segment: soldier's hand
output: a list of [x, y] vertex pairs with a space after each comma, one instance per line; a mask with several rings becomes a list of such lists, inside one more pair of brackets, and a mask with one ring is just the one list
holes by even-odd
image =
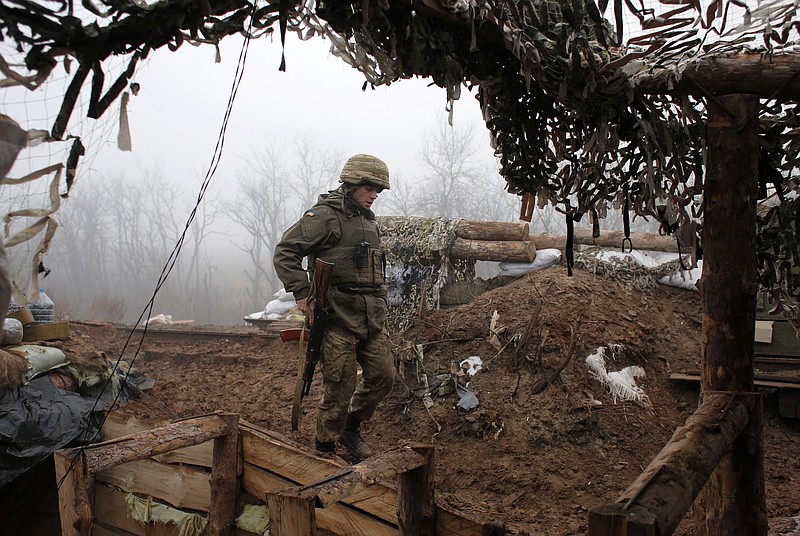
[[305, 298], [303, 299], [297, 300], [296, 305], [297, 307], [301, 312], [305, 314], [306, 312], [306, 300]]

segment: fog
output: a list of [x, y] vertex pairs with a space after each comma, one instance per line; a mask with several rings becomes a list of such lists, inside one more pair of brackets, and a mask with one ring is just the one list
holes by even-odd
[[[116, 147], [120, 109], [114, 106], [97, 121], [87, 119], [80, 105], [72, 118], [68, 134], [80, 136], [86, 148], [73, 188], [53, 217], [60, 224], [43, 264], [48, 271], [40, 281], [63, 316], [76, 319], [135, 322], [143, 314], [166, 314], [200, 323], [237, 324], [248, 314], [262, 309], [280, 287], [272, 269], [271, 252], [283, 229], [297, 219], [323, 191], [336, 187], [340, 167], [349, 155], [364, 152], [377, 155], [389, 164], [393, 188], [381, 196], [374, 210], [380, 215], [396, 214], [512, 220], [518, 212], [519, 197], [506, 194], [475, 97], [465, 90], [448, 118], [445, 91], [419, 79], [399, 81], [388, 87], [362, 90], [363, 76], [329, 53], [327, 42], [319, 38], [304, 42], [290, 38], [286, 47], [287, 72], [279, 72], [281, 46], [267, 39], [250, 42], [240, 83], [236, 77], [243, 40], [231, 37], [220, 46], [220, 63], [216, 63], [214, 46], [183, 46], [176, 52], [157, 50], [132, 78], [139, 89], [126, 106], [133, 151], [123, 152]], [[69, 75], [54, 76], [43, 92], [6, 92], [4, 106], [23, 127], [49, 130]], [[5, 211], [47, 205], [48, 177], [25, 186], [3, 187]], [[54, 143], [22, 152], [11, 174], [17, 177], [64, 157]], [[38, 241], [31, 241], [10, 250], [17, 276], [23, 279]], [[146, 306], [159, 287], [152, 309]]]

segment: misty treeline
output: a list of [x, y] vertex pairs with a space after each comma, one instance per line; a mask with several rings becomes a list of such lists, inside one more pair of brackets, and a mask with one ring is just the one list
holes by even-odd
[[[60, 318], [132, 323], [160, 314], [170, 315], [173, 320], [193, 320], [198, 324], [242, 324], [245, 315], [262, 310], [281, 286], [272, 266], [272, 253], [284, 230], [314, 204], [319, 194], [337, 187], [340, 170], [348, 155], [335, 148], [320, 146], [311, 135], [297, 135], [281, 143], [269, 143], [237, 158], [235, 176], [216, 176], [202, 203], [197, 204], [197, 192], [186, 191], [156, 169], [127, 170], [74, 188], [56, 216], [60, 225], [44, 263], [50, 272], [40, 282], [54, 301]], [[408, 155], [424, 169], [422, 177], [405, 177], [400, 170], [392, 171], [392, 189], [381, 194], [374, 208], [378, 215], [462, 218], [489, 221], [514, 221], [519, 217], [520, 197], [507, 193], [494, 161], [480, 156], [478, 143], [486, 143], [484, 128], [451, 126], [442, 121], [440, 127], [425, 134], [418, 155]], [[563, 233], [563, 217], [551, 210], [536, 210], [531, 226], [534, 232]], [[28, 268], [30, 250], [10, 251], [15, 270], [22, 272]], [[4, 196], [5, 212], [18, 208], [25, 195]], [[195, 216], [187, 227], [188, 215], [196, 210]]]

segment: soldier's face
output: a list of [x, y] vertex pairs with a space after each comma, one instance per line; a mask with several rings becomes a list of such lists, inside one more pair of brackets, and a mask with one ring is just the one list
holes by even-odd
[[353, 197], [357, 204], [366, 210], [369, 210], [377, 198], [379, 194], [383, 189], [370, 184], [361, 184], [353, 192]]

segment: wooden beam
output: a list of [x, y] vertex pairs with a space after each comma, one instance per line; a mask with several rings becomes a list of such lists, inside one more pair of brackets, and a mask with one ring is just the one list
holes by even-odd
[[467, 220], [459, 220], [456, 226], [455, 233], [457, 237], [472, 240], [507, 241], [524, 241], [529, 239], [529, 224], [525, 222], [498, 222]]
[[93, 474], [130, 461], [141, 460], [181, 448], [196, 445], [227, 434], [229, 432], [227, 423], [217, 415], [211, 415], [178, 422], [138, 433], [99, 443], [83, 448], [88, 471]]
[[709, 394], [694, 414], [689, 417], [683, 426], [676, 430], [668, 443], [620, 497], [615, 505], [604, 505], [590, 510], [589, 523], [589, 536], [621, 536], [629, 534], [647, 534], [668, 535], [673, 532], [720, 461], [733, 448], [734, 440], [747, 425], [749, 410], [744, 398], [728, 394]]
[[450, 249], [450, 256], [456, 258], [502, 262], [513, 262], [528, 263], [534, 261], [536, 248], [532, 241], [497, 241], [471, 240], [460, 238], [456, 238]]
[[[635, 233], [630, 233], [631, 247], [638, 250], [659, 251], [678, 253], [678, 248], [676, 240], [673, 236], [663, 236], [651, 233]], [[592, 237], [592, 230], [587, 228], [575, 228], [573, 241], [577, 244], [588, 245], [595, 245], [608, 248], [613, 248], [621, 251], [625, 237], [623, 231], [601, 231], [600, 237], [596, 238]], [[548, 249], [558, 249], [564, 252], [566, 245], [566, 236], [544, 233], [530, 235], [530, 238], [534, 243], [537, 250]], [[626, 252], [631, 248], [626, 247]]]
[[[708, 115], [706, 176], [703, 190], [704, 208], [703, 237], [704, 261], [700, 287], [703, 317], [701, 370], [703, 395], [720, 391], [751, 393], [754, 389], [754, 348], [757, 284], [756, 235], [756, 200], [758, 196], [758, 97], [751, 95], [730, 95], [707, 100]], [[764, 536], [768, 530], [763, 468], [763, 444], [761, 404], [753, 404], [748, 427], [737, 441], [730, 456], [723, 460], [710, 479], [693, 510], [696, 534], [744, 534]], [[747, 77], [739, 77], [736, 82], [741, 85]]]
[[210, 536], [232, 536], [236, 529], [236, 512], [239, 487], [239, 477], [241, 473], [241, 444], [238, 426], [238, 416], [234, 414], [218, 414], [227, 425], [228, 433], [214, 439], [213, 456], [213, 463], [210, 482], [210, 496], [209, 519], [206, 534]]
[[796, 76], [800, 69], [800, 56], [794, 53], [762, 55], [759, 51], [751, 53], [733, 53], [722, 55], [700, 56], [684, 68], [679, 80], [673, 80], [673, 72], [659, 71], [649, 71], [645, 74], [634, 77], [636, 91], [647, 94], [686, 94], [719, 96], [723, 95], [746, 94], [759, 97], [795, 101], [800, 100], [800, 76]]
[[325, 507], [347, 497], [362, 485], [371, 485], [381, 482], [392, 482], [399, 474], [421, 467], [426, 463], [426, 458], [410, 447], [407, 446], [373, 456], [361, 463], [351, 466], [344, 467], [338, 471], [315, 482], [298, 489], [298, 493], [315, 497], [318, 507]]

